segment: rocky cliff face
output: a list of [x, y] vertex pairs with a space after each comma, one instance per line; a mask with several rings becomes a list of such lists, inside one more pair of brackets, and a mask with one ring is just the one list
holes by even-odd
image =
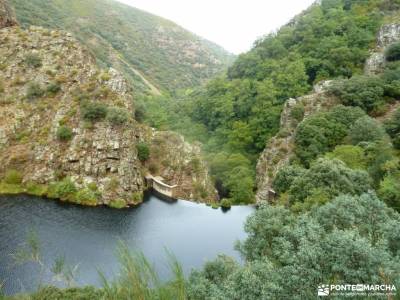
[[6, 27], [14, 26], [18, 24], [13, 9], [11, 8], [6, 0], [0, 0], [0, 29]]
[[153, 175], [161, 176], [168, 185], [177, 185], [177, 197], [184, 199], [188, 199], [207, 202], [214, 202], [217, 198], [217, 192], [214, 187], [208, 173], [208, 168], [201, 156], [201, 149], [199, 144], [191, 144], [185, 141], [183, 137], [173, 132], [154, 132], [151, 145], [150, 158], [146, 165]]
[[[84, 48], [68, 33], [32, 27], [28, 30], [23, 30], [17, 27], [7, 27], [0, 30], [0, 184], [3, 188], [9, 185], [20, 185], [19, 191], [44, 195], [87, 205], [105, 204], [121, 206], [140, 203], [145, 188], [143, 177], [146, 172], [145, 167], [138, 158], [137, 143], [142, 142], [151, 144], [156, 136], [150, 128], [136, 122], [133, 117], [134, 113], [133, 100], [130, 95], [131, 91], [123, 77], [115, 70], [102, 71], [98, 69], [91, 54]], [[184, 187], [187, 180], [181, 173], [170, 168], [165, 177], [172, 180], [183, 179], [181, 182]], [[171, 155], [180, 155], [174, 150], [159, 153], [153, 161], [159, 163]], [[191, 162], [185, 160], [179, 164], [192, 177], [192, 173], [184, 167]], [[175, 147], [188, 147], [184, 141], [176, 140]], [[209, 189], [210, 181], [204, 182], [205, 189]], [[181, 195], [185, 196], [191, 193], [190, 189]]]
[[[312, 94], [294, 99], [290, 99], [286, 102], [281, 115], [280, 126], [280, 132], [268, 142], [265, 149], [258, 160], [256, 171], [257, 177], [257, 190], [256, 199], [257, 203], [269, 200], [274, 193], [272, 189], [272, 181], [281, 167], [288, 163], [293, 153], [295, 130], [300, 122], [311, 115], [317, 112], [327, 110], [331, 107], [337, 104], [337, 100], [327, 95], [326, 88], [330, 83], [330, 81], [327, 81], [315, 86]], [[300, 119], [296, 118], [293, 112], [295, 109], [304, 111], [304, 116]]]
[[367, 75], [371, 75], [380, 73], [383, 69], [386, 62], [384, 53], [387, 47], [391, 44], [400, 40], [400, 24], [388, 24], [383, 26], [382, 26], [378, 34], [377, 39], [377, 45], [376, 49], [372, 51], [371, 56], [367, 60], [365, 66], [365, 72]]

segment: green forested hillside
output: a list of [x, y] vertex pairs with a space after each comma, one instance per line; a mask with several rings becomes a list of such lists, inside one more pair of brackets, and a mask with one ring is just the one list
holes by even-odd
[[[290, 117], [295, 120], [291, 148], [282, 147], [289, 157], [274, 178], [272, 185], [278, 196], [270, 203], [261, 205], [244, 225], [248, 237], [235, 245], [245, 261], [240, 263], [224, 255], [206, 263], [201, 270], [194, 270], [187, 279], [177, 261], [171, 256], [170, 266], [173, 275], [169, 282], [162, 284], [150, 264], [142, 255], [133, 256], [124, 248], [122, 252], [121, 271], [113, 283], [103, 278], [103, 286], [99, 289], [92, 287], [61, 290], [54, 287], [42, 288], [27, 299], [59, 299], [68, 298], [91, 299], [227, 299], [253, 300], [264, 299], [315, 299], [319, 285], [393, 285], [397, 290], [380, 294], [370, 291], [357, 296], [361, 299], [400, 299], [400, 41], [400, 0], [320, 0], [277, 32], [258, 40], [251, 51], [240, 56], [227, 72], [202, 87], [179, 93], [174, 97], [144, 97], [146, 108], [143, 118], [154, 127], [179, 131], [191, 139], [203, 142], [213, 176], [221, 195], [226, 198], [225, 203], [248, 203], [254, 201], [255, 183], [255, 164], [260, 153], [273, 136], [287, 138], [288, 132], [279, 131], [281, 112], [288, 98], [302, 96], [310, 92], [314, 84], [326, 79], [333, 79], [323, 92], [313, 94], [315, 98], [334, 99], [332, 106], [308, 114], [301, 102], [296, 102]], [[376, 37], [380, 28], [389, 21], [397, 20], [397, 40], [383, 49], [375, 49]], [[375, 75], [363, 72], [364, 64], [372, 49], [381, 51], [384, 67]], [[339, 295], [332, 293], [329, 298], [345, 298], [351, 294]]]
[[164, 90], [170, 92], [176, 89], [192, 87], [201, 83], [225, 69], [233, 57], [222, 48], [187, 31], [172, 22], [112, 0], [11, 0], [10, 4], [14, 6], [18, 19], [23, 26], [34, 25], [60, 29], [71, 32], [84, 44], [89, 47], [103, 66], [112, 66], [123, 71], [134, 87], [136, 92], [150, 92], [154, 94]]
[[[267, 141], [278, 132], [280, 116], [283, 105], [288, 98], [301, 96], [307, 94], [315, 83], [325, 79], [346, 78], [362, 74], [365, 61], [369, 54], [369, 50], [375, 46], [376, 35], [385, 18], [399, 11], [399, 1], [379, 0], [363, 1], [351, 0], [324, 0], [319, 4], [314, 4], [275, 33], [270, 34], [256, 42], [252, 50], [240, 56], [230, 68], [225, 76], [221, 76], [211, 81], [203, 88], [187, 92], [180, 102], [153, 99], [154, 104], [148, 112], [148, 120], [158, 120], [151, 125], [162, 127], [171, 127], [195, 138], [199, 138], [206, 144], [205, 148], [210, 154], [211, 169], [216, 179], [223, 196], [229, 197], [235, 202], [252, 201], [254, 186], [254, 168], [258, 155], [265, 147]], [[372, 107], [368, 108], [367, 112], [372, 114], [382, 112], [385, 94], [381, 93], [381, 99]], [[177, 115], [181, 117], [176, 121]]]

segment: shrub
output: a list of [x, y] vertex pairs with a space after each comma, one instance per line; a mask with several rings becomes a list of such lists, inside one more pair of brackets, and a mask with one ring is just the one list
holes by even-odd
[[387, 49], [385, 53], [386, 59], [388, 61], [396, 61], [400, 59], [400, 43], [395, 43], [391, 45], [387, 48]]
[[98, 187], [96, 183], [94, 182], [89, 183], [87, 186], [89, 190], [90, 188], [90, 190], [95, 192], [98, 191]]
[[305, 111], [304, 105], [300, 103], [296, 105], [292, 108], [292, 109], [290, 113], [291, 118], [292, 118], [298, 122], [302, 121], [304, 117]]
[[400, 109], [397, 109], [391, 118], [385, 121], [384, 128], [385, 126], [386, 131], [390, 136], [392, 138], [393, 144], [396, 149], [400, 149]]
[[5, 183], [9, 184], [13, 184], [17, 185], [22, 183], [23, 176], [22, 175], [19, 171], [15, 170], [10, 170], [8, 171], [7, 171], [4, 177], [4, 179]]
[[81, 114], [84, 120], [91, 121], [97, 121], [105, 118], [107, 114], [107, 107], [105, 104], [97, 102], [84, 102], [81, 107]]
[[45, 93], [45, 92], [42, 88], [38, 83], [30, 83], [28, 86], [26, 94], [26, 97], [31, 100], [37, 98], [42, 97]]
[[361, 108], [367, 112], [371, 112], [377, 108], [382, 105], [382, 99], [384, 95], [385, 89], [385, 85], [383, 80], [376, 76], [355, 76], [350, 79], [340, 81], [337, 83], [333, 84], [329, 87], [329, 91], [335, 95], [339, 97], [343, 104], [350, 106], [357, 106]]
[[47, 86], [47, 91], [49, 94], [54, 95], [58, 93], [61, 89], [61, 87], [59, 83], [55, 82], [51, 83]]
[[126, 207], [127, 205], [125, 201], [126, 200], [120, 199], [114, 199], [116, 200], [112, 200], [108, 205], [109, 207], [117, 209], [121, 209]]
[[345, 194], [358, 195], [368, 191], [371, 187], [371, 181], [367, 172], [359, 170], [353, 170], [347, 167], [343, 162], [336, 159], [332, 160], [324, 159], [320, 158], [302, 176], [296, 178], [292, 184], [289, 191], [289, 200], [293, 203], [296, 201], [304, 202], [306, 198], [313, 195], [317, 189], [319, 194], [325, 192], [331, 199], [340, 194]]
[[129, 116], [128, 112], [124, 109], [113, 107], [109, 109], [108, 110], [107, 115], [107, 119], [111, 124], [116, 125], [120, 125], [124, 124], [128, 121], [129, 117]]
[[77, 189], [74, 183], [68, 178], [66, 178], [62, 180], [62, 181], [54, 183], [50, 185], [49, 190], [48, 196], [51, 198], [57, 198], [61, 200], [70, 200], [74, 198], [76, 191], [77, 193]]
[[25, 59], [25, 62], [27, 66], [35, 68], [38, 68], [42, 66], [42, 61], [40, 57], [36, 54], [28, 54]]
[[134, 192], [133, 194], [132, 192], [131, 199], [134, 203], [138, 203], [142, 202], [143, 198], [143, 193], [141, 192]]
[[79, 204], [92, 205], [93, 205], [97, 204], [98, 194], [91, 190], [92, 189], [85, 188], [80, 190], [76, 193], [75, 200], [75, 202]]
[[339, 105], [327, 113], [322, 113], [316, 114], [308, 118], [299, 125], [295, 135], [295, 152], [305, 166], [309, 166], [311, 161], [321, 155], [333, 150], [335, 146], [341, 143], [348, 134], [348, 130], [354, 123], [357, 119], [367, 115], [360, 108], [348, 107], [341, 105]]
[[335, 146], [339, 144], [347, 134], [347, 128], [330, 117], [330, 115], [325, 113], [320, 113], [308, 118], [299, 125], [295, 135], [295, 146], [296, 144], [295, 152], [305, 166], [309, 166], [310, 162], [320, 155], [332, 150]]
[[57, 129], [57, 133], [56, 134], [58, 139], [62, 141], [66, 141], [71, 140], [72, 136], [73, 136], [73, 132], [72, 131], [69, 127], [65, 126], [61, 126]]
[[4, 92], [5, 88], [4, 89], [4, 84], [1, 78], [0, 80], [0, 94]]
[[383, 128], [379, 122], [367, 116], [365, 116], [356, 121], [350, 130], [349, 135], [351, 141], [354, 146], [362, 142], [374, 142], [378, 141], [383, 140], [385, 136], [385, 132]]
[[398, 211], [400, 212], [400, 174], [393, 174], [395, 175], [390, 175], [386, 176], [382, 182], [380, 183], [380, 187], [378, 191], [378, 193], [381, 199], [385, 201], [387, 205], [392, 207]]
[[289, 190], [291, 186], [295, 179], [301, 176], [305, 173], [305, 169], [302, 168], [297, 166], [285, 166], [279, 170], [273, 181], [273, 187], [275, 191], [279, 194], [283, 193]]
[[80, 300], [89, 299], [101, 299], [105, 297], [103, 291], [92, 286], [82, 287], [76, 287], [63, 289], [53, 286], [49, 286], [47, 287], [42, 287], [31, 295], [30, 294], [29, 299], [36, 300], [45, 299], [49, 300], [64, 299], [70, 299], [68, 300], [77, 299], [82, 299]]
[[230, 200], [228, 199], [222, 199], [220, 203], [221, 207], [226, 208], [231, 208], [232, 204]]
[[326, 154], [327, 159], [338, 159], [344, 162], [349, 168], [354, 169], [366, 169], [367, 165], [366, 164], [366, 158], [365, 153], [363, 148], [357, 146], [349, 145], [340, 145], [335, 148], [332, 152]]
[[111, 75], [107, 72], [103, 72], [100, 76], [100, 79], [103, 81], [109, 81], [111, 79]]
[[45, 196], [47, 193], [47, 186], [43, 185], [36, 184], [35, 182], [28, 182], [26, 185], [26, 190], [28, 194], [41, 197]]
[[200, 183], [195, 183], [193, 186], [195, 191], [195, 195], [196, 197], [200, 197], [202, 199], [206, 199], [208, 196], [208, 192], [204, 186]]
[[136, 146], [138, 153], [138, 157], [140, 161], [144, 162], [148, 160], [150, 156], [150, 150], [147, 144], [142, 142], [136, 145], [138, 146]]

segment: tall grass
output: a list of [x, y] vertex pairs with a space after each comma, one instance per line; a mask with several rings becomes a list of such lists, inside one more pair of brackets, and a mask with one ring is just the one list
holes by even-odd
[[171, 271], [173, 275], [171, 280], [165, 283], [161, 281], [153, 266], [142, 253], [138, 252], [130, 251], [126, 245], [121, 243], [118, 249], [118, 255], [121, 267], [119, 276], [115, 281], [109, 282], [101, 272], [100, 275], [103, 285], [104, 295], [106, 299], [114, 300], [126, 299], [151, 300], [155, 299], [166, 300], [174, 299], [178, 300], [182, 300], [186, 299], [186, 293], [184, 273], [181, 266], [174, 255], [167, 251], [168, 263]]
[[[6, 299], [23, 300], [57, 300], [64, 299], [73, 300], [77, 299], [84, 300], [155, 300], [186, 300], [186, 283], [183, 270], [180, 264], [174, 255], [166, 249], [168, 264], [173, 277], [167, 282], [163, 282], [155, 270], [153, 265], [148, 261], [143, 253], [130, 250], [125, 243], [120, 242], [117, 253], [120, 265], [119, 275], [113, 280], [108, 280], [105, 275], [100, 271], [99, 274], [102, 284], [102, 288], [96, 288], [92, 286], [84, 287], [74, 287], [75, 283], [75, 278], [78, 266], [72, 267], [66, 264], [64, 257], [57, 258], [49, 270], [43, 263], [40, 248], [40, 243], [36, 234], [33, 232], [29, 234], [25, 245], [14, 254], [14, 259], [17, 264], [23, 264], [27, 262], [32, 262], [36, 263], [40, 266], [38, 290], [34, 293], [30, 294], [20, 294], [10, 297], [2, 298], [0, 282], [0, 300]], [[52, 286], [43, 286], [43, 278], [45, 273], [53, 274], [53, 281], [65, 284], [69, 288], [63, 289]]]

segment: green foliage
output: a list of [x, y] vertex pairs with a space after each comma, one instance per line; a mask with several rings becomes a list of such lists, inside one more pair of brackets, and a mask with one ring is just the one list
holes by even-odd
[[400, 149], [400, 109], [397, 109], [391, 118], [385, 121], [384, 126], [386, 130], [386, 131], [392, 139], [393, 144], [396, 149]]
[[367, 160], [365, 152], [363, 148], [357, 146], [347, 145], [340, 145], [335, 148], [332, 152], [326, 154], [326, 158], [331, 159], [336, 159], [340, 160], [346, 164], [346, 166], [352, 169], [358, 169], [365, 170], [367, 167], [366, 162]]
[[[210, 159], [210, 166], [219, 158], [239, 154], [250, 161], [249, 171], [254, 168], [258, 155], [264, 148], [269, 139], [278, 133], [282, 105], [288, 98], [301, 96], [308, 92], [313, 84], [321, 80], [338, 77], [347, 78], [362, 72], [365, 60], [369, 55], [368, 51], [380, 26], [385, 9], [391, 10], [384, 0], [370, 1], [342, 1], [324, 0], [321, 5], [313, 5], [289, 24], [281, 28], [277, 33], [269, 35], [256, 42], [252, 50], [240, 56], [226, 74], [212, 80], [204, 87], [176, 94], [172, 100], [166, 97], [154, 97], [141, 100], [146, 106], [145, 119], [151, 126], [163, 130], [175, 130], [185, 135], [190, 140], [198, 140], [204, 143], [204, 150]], [[304, 123], [297, 134], [296, 153], [304, 165], [308, 166], [315, 158], [333, 150], [347, 136], [349, 127], [363, 114], [358, 109], [339, 108], [337, 113], [320, 116]], [[361, 105], [362, 108], [375, 113], [381, 112], [384, 103], [383, 96], [389, 94], [388, 86], [383, 79], [356, 77], [349, 82], [344, 81], [346, 105]], [[212, 171], [220, 196], [229, 198], [235, 182], [240, 185], [245, 185], [234, 178], [229, 183], [229, 176]], [[304, 113], [303, 108], [299, 106], [292, 111], [294, 120], [302, 120]], [[245, 184], [247, 197], [251, 196], [250, 180]], [[390, 84], [392, 89], [391, 94], [395, 94], [397, 89]], [[229, 173], [233, 173], [236, 166], [232, 166]], [[248, 174], [254, 183], [254, 174]], [[337, 88], [337, 94], [342, 90]], [[238, 186], [236, 190], [243, 188]]]
[[26, 185], [26, 192], [30, 195], [38, 196], [41, 197], [46, 196], [47, 192], [47, 186], [45, 185], [41, 185], [34, 182], [28, 182]]
[[129, 114], [126, 109], [123, 109], [115, 107], [112, 107], [108, 109], [107, 115], [107, 119], [111, 124], [116, 125], [122, 125], [128, 122], [129, 118]]
[[349, 132], [350, 141], [354, 146], [362, 142], [375, 142], [383, 140], [386, 136], [385, 131], [382, 126], [379, 122], [367, 116], [366, 116], [357, 120], [351, 128]]
[[73, 132], [72, 131], [69, 127], [65, 126], [60, 126], [57, 130], [56, 134], [58, 139], [62, 141], [67, 141], [71, 140], [73, 136]]
[[229, 195], [232, 202], [236, 204], [245, 203], [245, 204], [254, 202], [254, 182], [251, 171], [244, 167], [237, 167], [232, 170], [231, 173], [226, 182], [226, 185], [229, 190]]
[[102, 290], [104, 299], [172, 299], [183, 300], [187, 299], [186, 294], [186, 286], [182, 268], [175, 258], [171, 253], [167, 252], [168, 261], [169, 268], [172, 274], [172, 279], [166, 283], [162, 283], [152, 264], [148, 261], [142, 253], [132, 252], [123, 244], [119, 248], [119, 257], [121, 268], [117, 279], [112, 282], [107, 281], [102, 274], [103, 288]]
[[5, 173], [4, 178], [4, 182], [8, 184], [17, 185], [21, 184], [23, 179], [23, 175], [19, 171], [15, 170], [9, 170]]
[[121, 209], [126, 207], [127, 205], [127, 204], [124, 200], [120, 199], [114, 199], [116, 200], [112, 200], [108, 205], [109, 207], [117, 209]]
[[132, 193], [131, 198], [132, 201], [137, 204], [142, 202], [143, 200], [143, 196], [144, 198], [143, 192], [139, 192], [141, 191]]
[[78, 191], [75, 185], [70, 178], [66, 178], [62, 180], [62, 181], [54, 183], [49, 186], [48, 195], [49, 198], [56, 198], [61, 200], [65, 200], [72, 201], [74, 198], [77, 191]]
[[312, 160], [334, 149], [336, 145], [340, 144], [347, 135], [350, 127], [355, 121], [365, 114], [358, 108], [338, 106], [326, 113], [319, 113], [311, 116], [301, 123], [298, 128], [295, 135], [295, 152], [299, 159], [305, 166], [309, 166]]
[[385, 1], [360, 1], [353, 6], [353, 1], [349, 1], [351, 5], [343, 5], [343, 1], [324, 0], [321, 5], [313, 5], [289, 24], [283, 27], [275, 34], [271, 34], [257, 41], [253, 50], [239, 57], [228, 73], [231, 78], [241, 78], [245, 77], [260, 78], [273, 71], [277, 62], [285, 61], [292, 55], [300, 55], [303, 59], [306, 73], [309, 83], [332, 77], [349, 77], [362, 68], [364, 61], [368, 56], [368, 50], [370, 43], [374, 41], [376, 33], [380, 24], [380, 3]]
[[305, 170], [301, 167], [293, 165], [289, 165], [281, 168], [278, 172], [273, 181], [273, 187], [275, 191], [279, 194], [280, 194], [284, 193], [288, 191], [292, 185], [295, 179], [296, 179], [303, 176], [305, 172]]
[[48, 91], [46, 92], [52, 95], [56, 95], [61, 89], [61, 88], [60, 84], [56, 82], [53, 82], [48, 85], [46, 90]]
[[382, 200], [385, 201], [388, 206], [392, 207], [399, 212], [400, 212], [400, 173], [398, 172], [394, 174], [387, 175], [380, 184], [380, 186], [378, 192], [379, 195]]
[[38, 68], [42, 66], [42, 59], [36, 54], [31, 53], [33, 54], [28, 54], [25, 58], [25, 64], [30, 67], [34, 68]]
[[75, 196], [74, 197], [74, 201], [72, 201], [79, 204], [90, 205], [96, 205], [99, 197], [99, 193], [88, 188], [84, 188], [77, 191]]
[[45, 90], [37, 83], [33, 82], [28, 85], [26, 95], [27, 99], [31, 100], [42, 97], [45, 93]]
[[222, 152], [212, 157], [210, 164], [211, 173], [216, 181], [217, 188], [221, 196], [229, 198], [234, 204], [243, 203], [250, 203], [254, 201], [254, 176], [250, 162], [247, 158], [240, 154], [230, 154]]
[[293, 180], [293, 182], [289, 190], [289, 199], [292, 205], [296, 202], [306, 202], [308, 197], [313, 195], [313, 193], [319, 188], [319, 192], [324, 191], [328, 194], [330, 199], [341, 194], [358, 195], [369, 190], [371, 187], [370, 179], [367, 172], [359, 170], [353, 170], [349, 168], [342, 162], [338, 160], [329, 160], [320, 158], [313, 165], [300, 176]]
[[84, 120], [91, 121], [91, 122], [98, 121], [104, 119], [107, 115], [108, 108], [107, 107], [104, 103], [96, 102], [90, 102], [86, 101], [81, 104], [81, 115]]
[[296, 104], [291, 110], [290, 114], [291, 118], [292, 118], [298, 122], [302, 121], [304, 117], [305, 111], [304, 104], [303, 106], [300, 102], [299, 104]]
[[344, 105], [355, 106], [362, 108], [365, 111], [369, 113], [373, 112], [374, 110], [378, 110], [383, 103], [383, 98], [385, 91], [384, 81], [380, 78], [376, 76], [355, 76], [347, 80], [340, 81], [334, 84], [330, 88], [330, 92], [339, 97]]
[[367, 170], [374, 182], [374, 187], [378, 187], [380, 182], [387, 173], [387, 167], [386, 169], [387, 164], [393, 161], [396, 161], [395, 154], [391, 145], [385, 141], [380, 141], [375, 143], [369, 143], [362, 145], [366, 154], [367, 161], [366, 162], [367, 166]]
[[[238, 248], [246, 260], [246, 265], [240, 266], [228, 259], [219, 258], [202, 270], [192, 272], [188, 284], [188, 295], [194, 299], [307, 299], [315, 299], [315, 287], [322, 282], [329, 284], [357, 284], [357, 282], [380, 282], [383, 278], [394, 285], [399, 285], [400, 265], [397, 258], [399, 251], [399, 231], [392, 229], [400, 226], [400, 216], [373, 195], [365, 194], [357, 197], [341, 196], [333, 201], [313, 210], [309, 213], [297, 216], [285, 208], [265, 205], [256, 211], [247, 221], [245, 227], [248, 237], [244, 242], [239, 243]], [[380, 213], [371, 215], [371, 211]]]
[[230, 200], [228, 199], [222, 199], [220, 203], [221, 207], [224, 208], [231, 208], [232, 204]]
[[144, 162], [148, 160], [150, 156], [150, 149], [148, 145], [146, 143], [142, 142], [140, 144], [139, 142], [136, 146], [138, 153], [138, 157], [140, 161]]
[[400, 43], [393, 43], [387, 48], [385, 52], [385, 56], [387, 61], [396, 61], [400, 59]]
[[34, 300], [40, 300], [44, 299], [51, 300], [57, 300], [61, 299], [70, 300], [77, 300], [75, 299], [84, 300], [101, 299], [103, 295], [102, 291], [91, 286], [85, 287], [61, 289], [53, 286], [48, 287], [44, 287], [40, 289], [36, 292], [31, 295], [29, 299]]

